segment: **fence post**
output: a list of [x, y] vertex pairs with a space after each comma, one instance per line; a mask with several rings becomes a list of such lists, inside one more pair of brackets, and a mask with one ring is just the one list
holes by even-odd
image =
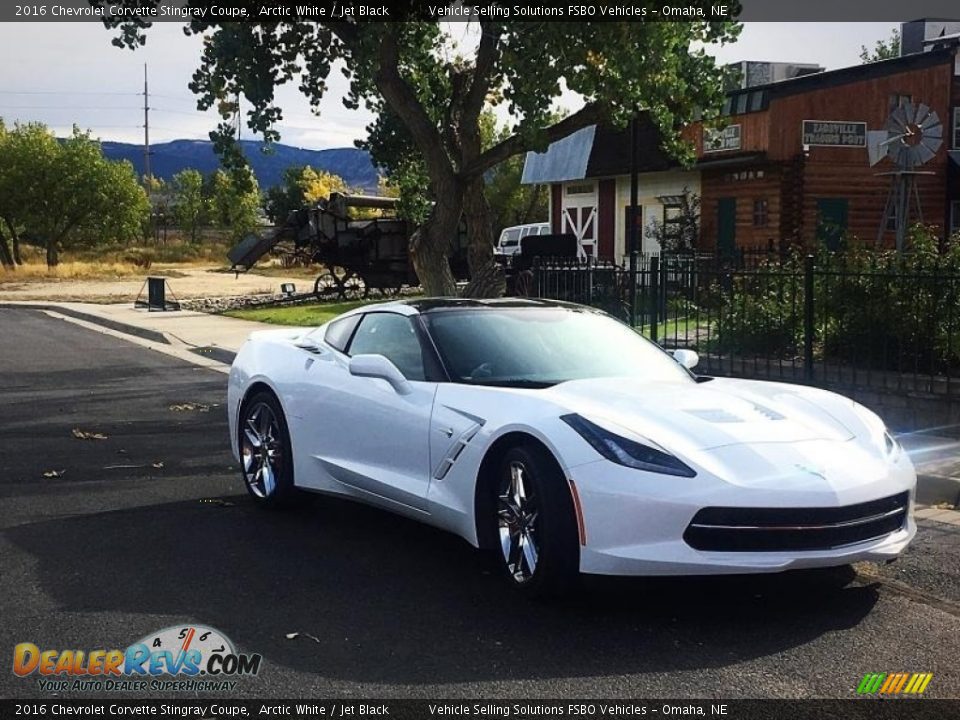
[[804, 366], [804, 378], [806, 382], [812, 382], [814, 376], [813, 367], [814, 316], [814, 265], [815, 259], [813, 255], [806, 255], [804, 265], [804, 313], [803, 324]]
[[[668, 276], [668, 262], [662, 262], [660, 266], [660, 275], [658, 301], [658, 318], [667, 323], [667, 298]], [[661, 255], [663, 260], [667, 259], [665, 255]]]
[[628, 279], [630, 284], [628, 290], [629, 312], [629, 320], [632, 328], [637, 326], [637, 297], [636, 299], [637, 290], [638, 258], [636, 250], [630, 251], [629, 266], [629, 272]]
[[651, 255], [650, 260], [650, 286], [648, 306], [649, 310], [647, 316], [651, 323], [650, 328], [650, 339], [654, 342], [658, 342], [659, 309], [660, 257], [656, 255]]

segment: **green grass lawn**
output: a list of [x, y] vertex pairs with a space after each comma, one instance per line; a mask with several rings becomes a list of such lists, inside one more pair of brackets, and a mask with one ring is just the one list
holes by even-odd
[[[660, 323], [658, 329], [658, 340], [675, 339], [681, 340], [684, 338], [694, 339], [698, 333], [705, 333], [710, 329], [710, 324], [705, 321], [698, 322], [691, 318], [681, 318]], [[643, 325], [636, 328], [642, 334], [649, 338], [651, 335], [652, 328], [648, 325]]]
[[358, 307], [382, 300], [369, 300], [332, 303], [311, 303], [277, 307], [249, 308], [227, 311], [223, 315], [237, 318], [280, 325], [299, 326], [315, 326], [320, 325], [343, 313]]

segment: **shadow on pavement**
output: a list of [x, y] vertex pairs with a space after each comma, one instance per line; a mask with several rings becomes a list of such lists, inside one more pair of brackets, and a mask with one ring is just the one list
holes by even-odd
[[[252, 507], [246, 497], [232, 496], [217, 502], [178, 502], [38, 522], [6, 530], [4, 536], [36, 559], [42, 589], [67, 612], [161, 613], [218, 627], [247, 652], [260, 652], [272, 663], [351, 682], [442, 683], [482, 679], [529, 679], [652, 672], [719, 667], [782, 652], [830, 632], [856, 626], [878, 600], [877, 590], [815, 575], [666, 579], [591, 579], [583, 592], [558, 605], [534, 604], [516, 596], [485, 568], [476, 551], [454, 536], [373, 509], [338, 500], [310, 497], [295, 512], [270, 513]], [[131, 641], [156, 627], [129, 627]], [[291, 632], [310, 633], [320, 641], [285, 638]]]

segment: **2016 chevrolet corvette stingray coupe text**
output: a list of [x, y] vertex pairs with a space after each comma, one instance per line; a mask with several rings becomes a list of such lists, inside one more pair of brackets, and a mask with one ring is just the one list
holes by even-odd
[[851, 400], [823, 390], [779, 383], [705, 377], [692, 373], [697, 354], [682, 350], [669, 354], [614, 319], [589, 308], [545, 301], [421, 299], [361, 307], [317, 328], [255, 332], [236, 356], [229, 378], [228, 403], [232, 442], [249, 494], [262, 506], [282, 506], [300, 489], [349, 497], [450, 530], [495, 556], [510, 584], [536, 595], [562, 593], [580, 574], [661, 575], [770, 572], [894, 559], [917, 532], [911, 513], [916, 477], [912, 463], [875, 414]]

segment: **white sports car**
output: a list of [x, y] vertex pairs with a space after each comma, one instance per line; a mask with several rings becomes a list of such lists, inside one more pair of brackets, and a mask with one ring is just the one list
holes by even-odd
[[553, 594], [570, 585], [579, 574], [658, 575], [770, 572], [896, 559], [917, 532], [911, 515], [916, 477], [911, 461], [874, 413], [842, 396], [806, 386], [695, 376], [696, 354], [682, 349], [670, 355], [611, 317], [586, 307], [537, 300], [422, 299], [361, 307], [317, 328], [256, 331], [236, 356], [229, 378], [228, 405], [232, 444], [250, 494], [261, 506], [283, 505], [299, 489], [349, 497], [447, 529], [495, 555], [512, 585], [532, 594]]

